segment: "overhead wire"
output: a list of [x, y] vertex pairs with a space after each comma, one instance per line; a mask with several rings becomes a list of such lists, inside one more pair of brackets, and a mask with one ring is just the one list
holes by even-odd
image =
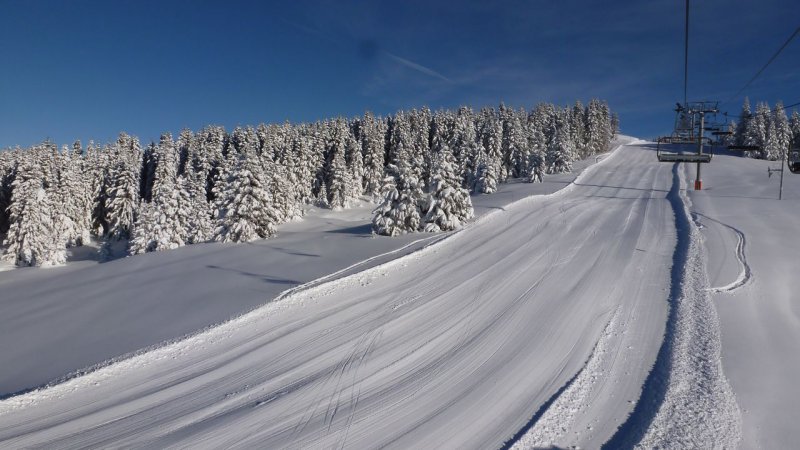
[[[783, 106], [780, 108], [786, 111], [790, 108], [797, 107], [795, 106], [800, 106], [800, 102], [799, 102], [788, 105]], [[739, 115], [726, 113], [722, 113], [727, 117], [740, 118], [743, 116]]]
[[797, 27], [794, 31], [778, 50], [771, 57], [764, 66], [762, 66], [758, 72], [734, 95], [723, 103], [727, 103], [731, 101], [736, 98], [750, 86], [764, 71], [780, 54], [799, 33], [800, 35], [800, 27]]
[[687, 97], [688, 89], [688, 57], [689, 35], [689, 0], [685, 0], [685, 51], [684, 84], [684, 105], [688, 104], [688, 95]]

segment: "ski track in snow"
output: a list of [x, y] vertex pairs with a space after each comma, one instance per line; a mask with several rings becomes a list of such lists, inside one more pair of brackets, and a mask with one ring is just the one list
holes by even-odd
[[497, 447], [516, 433], [536, 411], [544, 411], [518, 442], [520, 446], [546, 443], [599, 448], [641, 404], [637, 399], [660, 347], [668, 385], [640, 445], [647, 447], [668, 445], [725, 446], [736, 443], [738, 410], [720, 369], [717, 315], [709, 299], [698, 233], [692, 229], [682, 293], [669, 314], [665, 344], [661, 344], [665, 324], [675, 230], [670, 222], [669, 171], [654, 161], [653, 152], [630, 146], [618, 149], [556, 194], [527, 198], [489, 214], [461, 230], [414, 253], [358, 273], [292, 290], [276, 301], [216, 327], [55, 385], [0, 401], [0, 446], [17, 447], [171, 447], [355, 447], [476, 448]]
[[689, 236], [688, 262], [685, 268], [681, 297], [676, 306], [676, 330], [671, 357], [666, 396], [642, 441], [636, 445], [640, 448], [736, 448], [741, 439], [741, 413], [734, 394], [723, 372], [721, 353], [720, 323], [715, 307], [708, 292], [708, 279], [706, 269], [706, 254], [703, 248], [703, 238], [695, 224], [689, 220], [691, 201], [685, 193], [685, 182], [681, 175], [681, 216]]
[[686, 194], [683, 173], [674, 165], [676, 182], [671, 192], [679, 236], [674, 269], [679, 275], [673, 279], [673, 288], [678, 290], [672, 295], [670, 312], [666, 334], [655, 365], [645, 384], [643, 394], [632, 415], [615, 436], [603, 448], [735, 448], [741, 440], [741, 414], [734, 394], [723, 372], [721, 357], [720, 325], [716, 310], [709, 294], [705, 252], [703, 248], [703, 239], [695, 223], [689, 219], [691, 202]]
[[[609, 350], [609, 341], [617, 337], [621, 327], [617, 323], [620, 310], [616, 310], [604, 330], [593, 350], [590, 358], [582, 369], [546, 407], [543, 413], [535, 422], [530, 430], [515, 442], [511, 449], [516, 450], [556, 446], [569, 437], [564, 435], [570, 430], [574, 430], [575, 417], [589, 406], [593, 385], [605, 377], [608, 364], [605, 356]], [[591, 432], [591, 425], [586, 429]]]
[[[735, 280], [724, 286], [707, 288], [711, 293], [730, 292], [734, 291], [750, 283], [752, 276], [751, 268], [747, 261], [745, 250], [746, 238], [743, 232], [736, 228], [720, 221], [696, 212], [692, 214], [695, 218], [695, 223], [699, 223], [696, 217], [701, 217], [714, 222], [733, 231], [737, 237], [737, 243], [735, 251], [735, 255], [740, 267], [740, 272]], [[698, 226], [702, 229], [702, 224]]]

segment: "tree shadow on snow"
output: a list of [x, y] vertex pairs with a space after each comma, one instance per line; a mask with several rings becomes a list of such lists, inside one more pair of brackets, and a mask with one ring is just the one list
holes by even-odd
[[206, 267], [234, 273], [245, 276], [257, 278], [267, 283], [283, 284], [290, 285], [298, 285], [301, 283], [298, 281], [285, 278], [274, 277], [267, 275], [254, 273], [241, 270], [238, 269], [226, 268], [214, 265], [206, 265]]
[[286, 254], [298, 256], [311, 257], [319, 257], [322, 256], [318, 254], [306, 253], [303, 252], [290, 250], [282, 247], [275, 246], [271, 247], [276, 250], [280, 251]]
[[372, 236], [372, 225], [368, 223], [366, 224], [344, 228], [340, 228], [327, 231], [327, 233], [342, 234], [349, 234], [359, 236]]

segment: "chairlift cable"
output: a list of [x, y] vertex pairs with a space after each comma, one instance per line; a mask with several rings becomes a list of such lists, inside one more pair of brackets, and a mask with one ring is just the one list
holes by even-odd
[[688, 57], [689, 35], [689, 0], [686, 0], [685, 5], [685, 51], [684, 84], [684, 105], [688, 104], [688, 94], [687, 96], [688, 88]]
[[800, 27], [797, 27], [792, 34], [783, 44], [777, 51], [767, 62], [737, 93], [723, 103], [727, 103], [731, 101], [736, 98], [756, 80], [764, 71], [779, 55], [788, 45], [800, 32]]
[[[800, 102], [797, 102], [792, 104], [783, 106], [782, 107], [783, 110], [786, 111], [793, 107], [800, 106]], [[734, 118], [741, 119], [742, 115], [732, 114], [726, 112], [722, 114], [726, 117], [730, 117]]]

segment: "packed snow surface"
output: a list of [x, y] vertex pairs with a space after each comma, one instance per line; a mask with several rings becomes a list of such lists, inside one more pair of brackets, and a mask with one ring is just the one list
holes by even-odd
[[[784, 338], [797, 340], [797, 308], [786, 289], [769, 284], [784, 281], [792, 266], [775, 267], [752, 251], [757, 220], [717, 213], [727, 206], [715, 192], [731, 175], [706, 168], [706, 192], [686, 194], [693, 177], [681, 166], [657, 163], [654, 146], [638, 142], [621, 147], [554, 194], [527, 197], [489, 212], [459, 232], [421, 244], [422, 249], [390, 261], [373, 261], [366, 270], [347, 270], [322, 282], [303, 283], [273, 301], [220, 325], [115, 362], [58, 384], [0, 400], [0, 445], [10, 447], [206, 446], [225, 447], [339, 447], [464, 448], [577, 446], [720, 447], [749, 446], [790, 444], [791, 430], [782, 428], [796, 411], [797, 391], [759, 396], [763, 384], [754, 373], [765, 370], [780, 389], [792, 389], [791, 374], [774, 374], [770, 367], [797, 369], [797, 360]], [[746, 293], [763, 280], [770, 297], [748, 334], [773, 350], [761, 352], [737, 336], [756, 307]], [[788, 233], [796, 219], [780, 207], [739, 195], [734, 202], [764, 209], [783, 220], [775, 227]], [[725, 166], [746, 181], [752, 161], [719, 156], [708, 167]], [[738, 360], [732, 349], [758, 361], [760, 367]]]
[[[372, 204], [340, 211], [311, 207], [303, 220], [280, 225], [277, 236], [268, 240], [242, 244], [215, 243], [192, 245], [175, 250], [149, 253], [98, 264], [97, 248], [87, 247], [72, 248], [71, 262], [66, 266], [46, 269], [22, 268], [0, 273], [0, 373], [0, 398], [85, 372], [87, 368], [183, 337], [250, 311], [277, 297], [284, 291], [312, 282], [316, 283], [336, 278], [371, 267], [419, 249], [447, 235], [421, 233], [389, 238], [372, 236], [370, 227]], [[529, 195], [553, 193], [574, 180], [574, 174], [547, 175], [542, 183], [505, 183], [495, 194], [472, 196], [476, 215], [481, 216]], [[576, 173], [606, 156], [602, 155], [576, 163]], [[630, 142], [633, 138], [621, 136], [617, 142]]]
[[[796, 448], [800, 439], [800, 430], [797, 425], [800, 414], [800, 391], [797, 380], [800, 373], [800, 296], [797, 285], [800, 251], [800, 175], [784, 172], [783, 199], [778, 201], [780, 178], [778, 172], [768, 176], [767, 168], [780, 169], [780, 162], [770, 162], [723, 154], [715, 156], [712, 163], [703, 168], [704, 190], [690, 193], [694, 219], [700, 228], [708, 254], [708, 277], [721, 325], [723, 367], [737, 398], [742, 417], [742, 448]], [[686, 167], [687, 178], [694, 179], [694, 167]]]

